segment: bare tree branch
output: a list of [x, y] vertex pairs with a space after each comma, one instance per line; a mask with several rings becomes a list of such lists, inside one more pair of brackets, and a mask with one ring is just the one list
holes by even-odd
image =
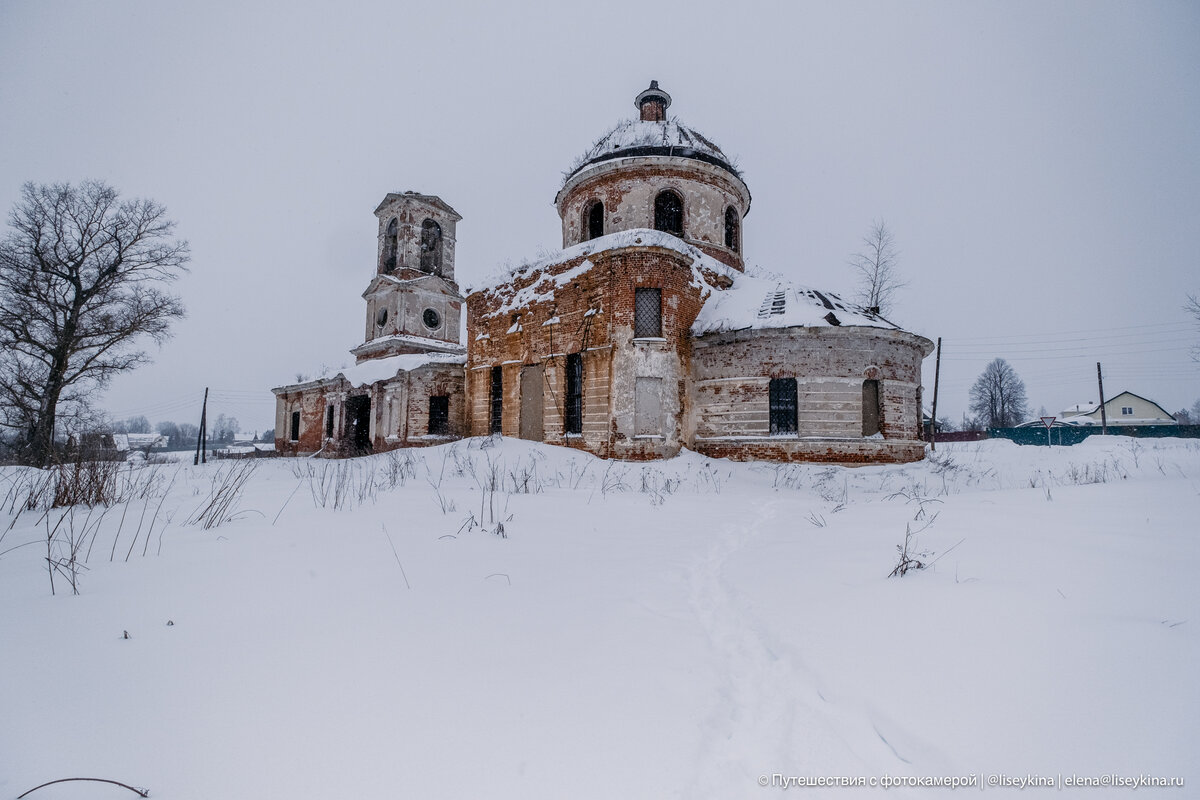
[[1027, 402], [1026, 387], [1013, 368], [1004, 359], [998, 358], [989, 363], [970, 390], [970, 410], [984, 426], [990, 428], [1009, 427], [1022, 423], [1027, 412]]
[[51, 458], [56, 421], [87, 417], [86, 397], [117, 374], [149, 361], [148, 354], [135, 345], [146, 337], [160, 344], [170, 336], [170, 324], [184, 314], [182, 302], [162, 288], [185, 272], [190, 253], [186, 241], [174, 239], [174, 225], [161, 205], [147, 199], [120, 200], [117, 191], [102, 182], [86, 181], [77, 186], [26, 184], [9, 220], [11, 229], [0, 246], [0, 424], [16, 434], [19, 458], [41, 467]]
[[863, 238], [864, 250], [851, 256], [849, 263], [858, 276], [859, 287], [855, 297], [856, 302], [868, 309], [886, 316], [892, 309], [896, 292], [908, 285], [901, 276], [897, 266], [899, 254], [896, 249], [893, 235], [882, 219], [873, 223], [868, 235]]
[[[1187, 296], [1187, 302], [1184, 307], [1185, 311], [1193, 316], [1197, 323], [1200, 324], [1200, 295], [1192, 295]], [[1200, 344], [1193, 347], [1191, 355], [1194, 361], [1200, 362]]]

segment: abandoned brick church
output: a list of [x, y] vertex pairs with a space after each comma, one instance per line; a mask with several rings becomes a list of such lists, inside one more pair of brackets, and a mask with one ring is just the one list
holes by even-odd
[[[563, 250], [475, 288], [464, 299], [455, 280], [456, 225], [462, 218], [440, 198], [409, 191], [388, 194], [376, 209], [379, 245], [375, 274], [362, 295], [366, 302], [365, 341], [353, 349], [357, 364], [330, 377], [277, 388], [276, 447], [285, 454], [358, 454], [496, 433], [586, 450], [603, 458], [642, 459], [669, 457], [684, 447], [716, 458], [852, 463], [899, 462], [921, 459], [921, 366], [933, 343], [833, 294], [744, 273], [741, 228], [752, 198], [741, 174], [712, 141], [666, 114], [672, 98], [654, 82], [636, 97], [639, 118], [621, 122], [584, 154], [569, 172], [554, 201], [562, 222]], [[466, 345], [459, 339], [465, 301]]]

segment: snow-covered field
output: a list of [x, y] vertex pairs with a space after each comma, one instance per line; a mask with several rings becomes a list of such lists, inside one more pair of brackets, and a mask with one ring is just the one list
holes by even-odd
[[[138, 484], [134, 498], [113, 508], [16, 511], [29, 492], [30, 472], [0, 471], [0, 644], [0, 799], [58, 778], [96, 776], [146, 788], [157, 798], [228, 800], [277, 798], [754, 798], [776, 794], [792, 781], [959, 778], [994, 796], [1126, 797], [1130, 787], [1070, 787], [1067, 780], [1184, 779], [1184, 788], [1137, 788], [1135, 797], [1194, 797], [1200, 775], [1200, 441], [1092, 437], [1074, 448], [1021, 447], [1002, 441], [940, 446], [935, 459], [901, 467], [738, 464], [689, 455], [651, 464], [609, 463], [572, 451], [511, 440], [476, 440], [349, 461], [289, 460], [124, 467], [119, 480]], [[941, 796], [949, 788], [792, 787], [787, 792], [825, 798]], [[134, 797], [125, 788], [99, 783], [63, 783], [33, 792], [30, 799]], [[906, 529], [916, 531], [909, 553], [929, 567], [890, 579]], [[55, 592], [46, 567], [46, 530], [54, 531]], [[1031, 777], [1061, 782], [1061, 789], [1004, 786]], [[77, 542], [78, 596], [69, 587], [71, 540]]]

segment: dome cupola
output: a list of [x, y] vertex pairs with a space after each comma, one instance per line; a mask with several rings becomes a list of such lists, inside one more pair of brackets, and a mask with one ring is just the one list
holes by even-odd
[[669, 94], [659, 88], [657, 80], [651, 80], [649, 87], [638, 95], [635, 100], [635, 106], [640, 109], [640, 121], [659, 122], [666, 122], [666, 109], [671, 105], [671, 98]]
[[611, 233], [639, 228], [652, 228], [676, 235], [736, 269], [743, 269], [741, 223], [750, 206], [751, 195], [737, 167], [710, 138], [666, 114], [673, 98], [654, 81], [633, 99], [640, 118], [622, 120], [600, 138], [570, 167], [555, 202], [562, 221], [564, 248]]

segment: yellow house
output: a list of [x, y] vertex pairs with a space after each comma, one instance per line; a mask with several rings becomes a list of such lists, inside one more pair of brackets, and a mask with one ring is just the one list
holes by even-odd
[[[1124, 391], [1106, 401], [1104, 407], [1108, 425], [1177, 425], [1175, 418], [1156, 403], [1128, 391]], [[1101, 425], [1101, 412], [1099, 404], [1089, 403], [1076, 405], [1061, 412], [1062, 421], [1069, 424], [1084, 425]]]

